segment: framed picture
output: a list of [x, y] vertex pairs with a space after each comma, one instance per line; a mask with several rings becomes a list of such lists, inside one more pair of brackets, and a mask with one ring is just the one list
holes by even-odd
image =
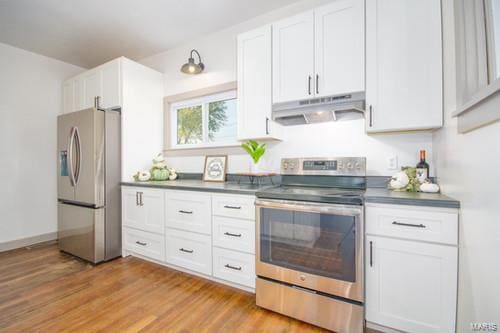
[[219, 155], [217, 156], [206, 156], [205, 161], [204, 171], [203, 178], [204, 181], [219, 182], [224, 182], [226, 178], [227, 162], [227, 155]]

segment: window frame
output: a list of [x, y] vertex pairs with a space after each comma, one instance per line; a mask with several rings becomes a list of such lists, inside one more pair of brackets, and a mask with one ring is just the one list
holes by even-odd
[[[208, 137], [209, 133], [208, 125], [209, 115], [209, 109], [208, 107], [209, 103], [214, 102], [228, 100], [237, 99], [237, 90], [235, 89], [226, 91], [184, 100], [176, 102], [170, 104], [169, 115], [170, 120], [169, 124], [170, 134], [170, 149], [183, 149], [202, 148], [213, 147], [232, 146], [238, 144], [238, 134], [236, 133], [233, 140], [210, 142]], [[202, 142], [193, 144], [178, 144], [177, 141], [178, 128], [177, 117], [178, 110], [183, 108], [196, 106], [201, 105], [202, 109]], [[238, 114], [237, 104], [236, 102], [236, 111]], [[238, 122], [238, 115], [235, 116]]]
[[455, 25], [456, 77], [457, 91], [455, 111], [450, 115], [457, 120], [457, 127], [458, 133], [467, 133], [500, 120], [500, 109], [496, 106], [500, 100], [500, 77], [495, 77], [492, 72], [493, 58], [491, 39], [491, 17], [489, 18], [491, 7], [488, 0], [469, 2], [465, 0], [458, 0], [454, 3], [455, 17]]

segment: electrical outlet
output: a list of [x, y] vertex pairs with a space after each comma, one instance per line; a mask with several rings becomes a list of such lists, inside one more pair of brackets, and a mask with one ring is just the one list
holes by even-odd
[[398, 160], [397, 156], [391, 156], [387, 158], [386, 163], [387, 169], [392, 170], [397, 170], [398, 168]]

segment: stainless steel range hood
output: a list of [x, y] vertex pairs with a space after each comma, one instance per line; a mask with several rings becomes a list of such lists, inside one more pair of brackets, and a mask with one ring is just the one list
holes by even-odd
[[348, 120], [359, 119], [364, 117], [365, 107], [365, 92], [355, 92], [347, 94], [316, 98], [291, 102], [273, 104], [273, 120], [283, 125], [287, 126], [316, 123], [329, 121]]

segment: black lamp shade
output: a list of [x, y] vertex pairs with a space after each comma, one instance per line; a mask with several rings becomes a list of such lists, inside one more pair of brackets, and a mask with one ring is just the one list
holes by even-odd
[[[192, 50], [191, 52], [191, 56], [189, 57], [188, 62], [181, 66], [181, 72], [188, 74], [197, 74], [201, 73], [204, 69], [205, 65], [201, 62], [201, 58], [199, 54], [196, 50]], [[194, 59], [192, 55], [194, 53], [198, 54], [199, 62], [196, 64]]]

